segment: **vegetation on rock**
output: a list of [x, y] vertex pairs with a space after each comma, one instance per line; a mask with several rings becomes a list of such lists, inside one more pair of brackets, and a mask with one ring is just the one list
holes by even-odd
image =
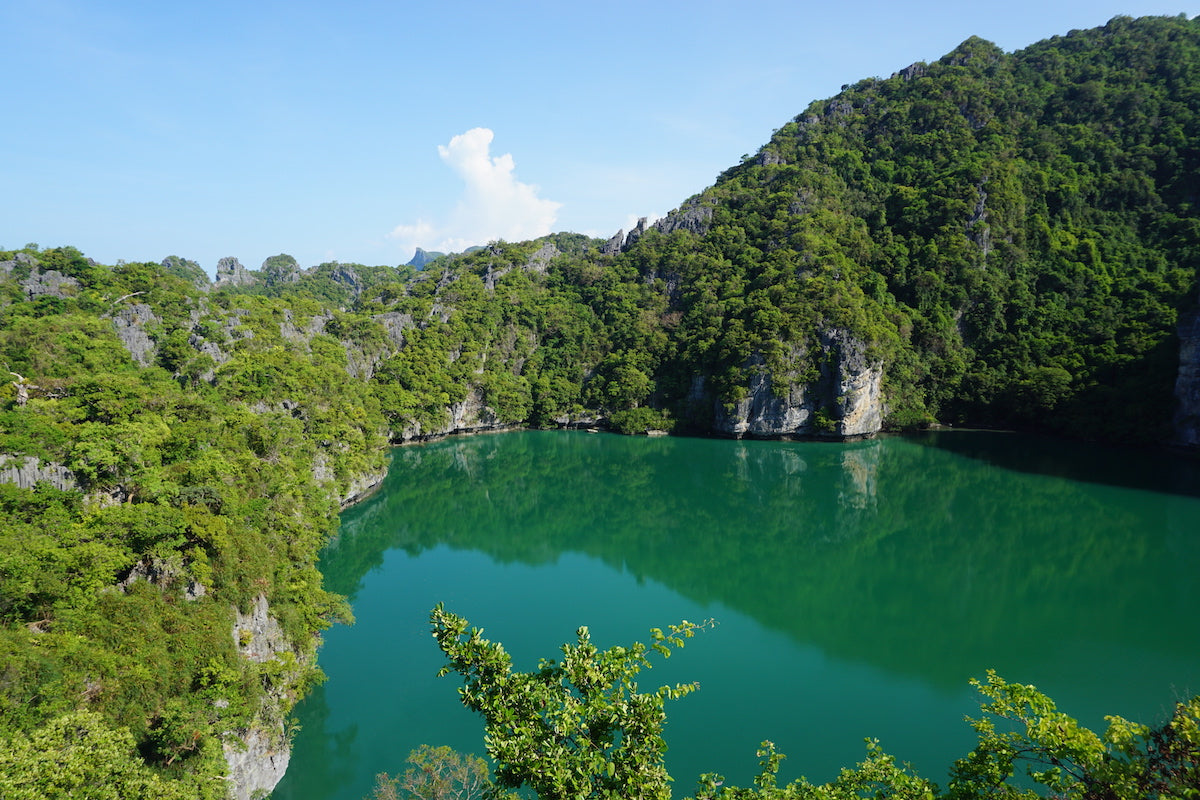
[[[318, 630], [347, 613], [342, 600], [323, 589], [316, 554], [336, 528], [338, 507], [385, 470], [385, 445], [465, 430], [608, 423], [621, 431], [711, 431], [756, 387], [798, 412], [787, 433], [819, 435], [843, 430], [852, 371], [881, 377], [884, 424], [902, 428], [932, 421], [1015, 426], [1109, 439], [1161, 442], [1168, 434], [1178, 357], [1177, 320], [1195, 303], [1200, 257], [1200, 19], [1121, 17], [1096, 30], [1074, 31], [1009, 55], [974, 37], [941, 60], [847, 87], [779, 128], [767, 144], [668, 217], [614, 245], [567, 232], [520, 244], [501, 242], [414, 268], [328, 263], [305, 271], [287, 254], [270, 257], [258, 272], [224, 259], [225, 280], [214, 286], [193, 261], [99, 265], [70, 246], [0, 251], [0, 457], [15, 482], [0, 489], [0, 736], [18, 744], [0, 782], [43, 742], [69, 762], [78, 736], [96, 736], [98, 769], [134, 786], [166, 781], [190, 796], [223, 796], [221, 745], [228, 731], [269, 730], [283, 738], [287, 709], [320, 675], [312, 660]], [[265, 604], [281, 635], [261, 638], [240, 622]]]

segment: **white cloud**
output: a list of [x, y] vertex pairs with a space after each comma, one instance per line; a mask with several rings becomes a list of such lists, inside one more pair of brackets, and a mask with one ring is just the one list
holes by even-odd
[[416, 223], [409, 225], [403, 224], [397, 225], [386, 237], [399, 240], [404, 243], [414, 242], [420, 245], [428, 244], [437, 234], [432, 224], [420, 218]]
[[551, 234], [561, 203], [538, 197], [538, 187], [517, 180], [514, 173], [515, 163], [511, 154], [492, 157], [489, 150], [495, 134], [488, 128], [474, 128], [451, 139], [448, 145], [437, 147], [440, 158], [464, 180], [465, 188], [445, 223], [439, 224], [422, 219], [412, 224], [397, 225], [387, 236], [409, 247], [419, 246], [432, 250], [454, 252], [495, 240], [520, 241]]

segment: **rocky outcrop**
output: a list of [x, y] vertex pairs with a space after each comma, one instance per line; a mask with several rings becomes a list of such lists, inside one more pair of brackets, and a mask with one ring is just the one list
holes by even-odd
[[37, 259], [27, 252], [17, 252], [12, 259], [0, 261], [0, 278], [6, 278], [10, 277], [15, 269], [19, 267], [35, 268], [38, 262]]
[[266, 258], [261, 265], [261, 271], [268, 285], [275, 285], [287, 283], [293, 283], [299, 281], [303, 274], [295, 258], [287, 254], [280, 254]]
[[[290, 759], [290, 749], [283, 712], [290, 707], [290, 701], [284, 695], [273, 692], [267, 695], [253, 726], [246, 730], [233, 732], [224, 740], [223, 749], [227, 765], [230, 796], [236, 800], [247, 800], [268, 795], [283, 777]], [[271, 615], [265, 595], [259, 595], [248, 613], [237, 612], [232, 632], [235, 644], [243, 657], [262, 664], [292, 650], [277, 620]]]
[[586, 429], [590, 430], [602, 428], [607, 428], [608, 423], [607, 418], [597, 412], [584, 412], [573, 414], [562, 414], [553, 418], [554, 424], [563, 429]]
[[425, 426], [418, 423], [411, 424], [398, 433], [393, 432], [392, 439], [399, 442], [410, 442], [430, 440], [454, 434], [466, 434], [513, 429], [524, 426], [520, 423], [511, 423], [502, 421], [493, 409], [484, 403], [482, 390], [478, 387], [471, 387], [466, 398], [462, 401], [451, 404], [447, 409], [446, 422], [439, 426]]
[[270, 615], [266, 595], [259, 594], [248, 613], [237, 612], [232, 634], [242, 657], [260, 663], [271, 660], [276, 655], [290, 650], [285, 636], [277, 620]]
[[12, 484], [24, 489], [33, 489], [40, 483], [45, 483], [60, 491], [74, 491], [80, 488], [73, 472], [61, 464], [41, 462], [37, 457], [25, 455], [0, 454], [0, 483]]
[[403, 312], [387, 312], [374, 315], [373, 319], [381, 324], [389, 340], [397, 350], [404, 347], [406, 343], [405, 331], [416, 327], [416, 323], [411, 315]]
[[666, 234], [679, 230], [689, 231], [700, 237], [706, 235], [712, 224], [714, 209], [711, 201], [703, 201], [698, 197], [693, 197], [678, 208], [649, 225], [647, 217], [639, 218], [634, 228], [627, 233], [622, 228], [599, 249], [602, 255], [616, 255], [628, 249], [650, 229]]
[[[818, 367], [815, 379], [809, 374], [773, 375], [760, 354], [754, 354], [746, 365], [750, 375], [746, 394], [733, 404], [714, 401], [713, 432], [734, 437], [776, 438], [793, 436], [850, 439], [873, 436], [881, 429], [884, 413], [882, 402], [883, 363], [869, 358], [865, 344], [847, 331], [832, 328], [819, 335], [819, 352], [815, 354]], [[708, 400], [703, 378], [699, 378], [693, 386], [691, 397], [693, 403]], [[794, 348], [789, 360], [793, 363], [812, 362], [804, 348]]]
[[27, 300], [32, 300], [40, 296], [48, 296], [62, 298], [70, 297], [79, 286], [79, 282], [74, 278], [66, 275], [56, 270], [41, 270], [35, 269], [20, 284]]
[[634, 243], [644, 235], [647, 229], [648, 217], [640, 217], [635, 226], [628, 234], [625, 239], [622, 250], [626, 250], [633, 246]]
[[373, 472], [355, 476], [345, 488], [336, 487], [337, 477], [327, 452], [319, 452], [314, 459], [312, 474], [315, 482], [329, 488], [331, 492], [338, 496], [340, 508], [344, 509], [364, 499], [376, 491], [387, 477], [386, 468]]
[[344, 286], [350, 291], [352, 299], [357, 300], [364, 290], [364, 283], [362, 278], [357, 271], [351, 266], [348, 265], [336, 264], [330, 273], [330, 279], [339, 284]]
[[549, 267], [550, 262], [556, 257], [561, 255], [561, 251], [551, 242], [545, 242], [529, 259], [525, 265], [525, 270], [540, 274], [545, 274]]
[[[988, 221], [988, 208], [986, 203], [988, 195], [985, 190], [986, 180], [976, 184], [976, 190], [977, 198], [975, 207], [965, 226], [967, 236], [979, 249], [984, 260], [992, 250], [991, 230]], [[979, 266], [983, 266], [981, 262]]]
[[216, 288], [246, 286], [254, 284], [258, 279], [244, 267], [236, 257], [226, 257], [219, 259], [216, 270], [216, 280], [214, 285]]
[[600, 251], [602, 255], [617, 255], [630, 247], [643, 236], [647, 229], [647, 217], [640, 217], [634, 228], [627, 234], [622, 228], [601, 246]]
[[207, 588], [191, 576], [181, 563], [174, 563], [168, 559], [152, 556], [146, 556], [137, 563], [117, 585], [126, 593], [136, 581], [146, 581], [164, 592], [180, 590], [185, 600], [194, 601], [207, 595]]
[[155, 342], [146, 331], [146, 325], [158, 325], [162, 322], [147, 304], [137, 303], [121, 308], [112, 314], [111, 318], [118, 337], [138, 365], [144, 367], [150, 366], [153, 362], [157, 351]]
[[339, 500], [340, 507], [344, 509], [363, 500], [375, 492], [382, 484], [387, 476], [387, 469], [377, 472], [359, 476], [353, 479]]
[[[187, 342], [198, 354], [207, 356], [212, 359], [213, 365], [199, 375], [202, 380], [212, 382], [215, 377], [216, 369], [230, 360], [232, 356], [223, 349], [222, 344], [230, 346], [243, 339], [250, 339], [254, 337], [253, 330], [242, 324], [242, 319], [248, 312], [236, 308], [225, 319], [209, 318], [207, 322], [217, 326], [203, 331], [198, 324], [201, 320], [200, 312], [193, 312], [191, 321], [193, 328]], [[281, 324], [281, 334], [286, 338], [291, 317], [289, 310], [285, 315], [285, 322]]]
[[832, 330], [821, 333], [822, 349], [831, 359], [828, 371], [823, 370], [821, 378], [831, 380], [834, 418], [836, 422], [835, 435], [845, 439], [875, 435], [882, 428], [884, 413], [882, 386], [883, 378], [882, 361], [870, 359], [866, 343], [844, 330]]
[[892, 78], [900, 77], [905, 81], [911, 81], [926, 74], [928, 66], [925, 62], [916, 62], [891, 75]]
[[702, 202], [697, 198], [693, 198], [654, 223], [653, 227], [662, 233], [668, 234], [678, 230], [687, 230], [699, 237], [706, 235], [711, 225], [713, 217], [713, 206], [707, 202]]
[[290, 748], [286, 735], [279, 737], [275, 732], [253, 727], [237, 740], [224, 742], [224, 756], [228, 767], [229, 795], [234, 800], [250, 800], [267, 796], [282, 779], [290, 761]]
[[196, 261], [172, 255], [165, 257], [161, 263], [165, 271], [190, 282], [202, 291], [211, 291], [212, 285], [207, 274]]
[[619, 229], [617, 233], [612, 236], [600, 249], [601, 255], [616, 255], [620, 253], [625, 239], [625, 233], [623, 229]]
[[287, 341], [307, 346], [316, 335], [323, 333], [328, 322], [333, 318], [332, 314], [324, 313], [311, 316], [301, 325], [297, 323], [297, 319], [292, 309], [284, 309], [283, 315], [284, 319], [280, 323], [280, 334]]
[[1180, 361], [1175, 388], [1176, 410], [1174, 417], [1174, 443], [1184, 447], [1200, 449], [1200, 307], [1183, 316], [1178, 327], [1180, 342]]

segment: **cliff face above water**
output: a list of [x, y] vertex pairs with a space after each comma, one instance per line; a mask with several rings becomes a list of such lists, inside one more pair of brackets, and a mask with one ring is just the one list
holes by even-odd
[[[748, 394], [731, 404], [715, 401], [713, 431], [737, 438], [823, 437], [849, 439], [873, 436], [881, 430], [885, 414], [882, 388], [883, 366], [866, 355], [864, 342], [844, 331], [833, 330], [821, 333], [818, 361], [820, 365], [817, 376], [809, 380], [773, 375], [759, 354], [748, 365], [750, 380]], [[701, 383], [696, 394], [703, 396]]]
[[1174, 418], [1174, 443], [1184, 447], [1200, 450], [1200, 306], [1182, 317], [1178, 330], [1180, 342], [1179, 369], [1175, 386], [1176, 410]]

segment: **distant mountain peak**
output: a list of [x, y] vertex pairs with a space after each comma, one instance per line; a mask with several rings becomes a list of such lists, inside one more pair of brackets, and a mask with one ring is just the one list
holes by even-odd
[[433, 260], [446, 254], [434, 251], [427, 251], [420, 247], [416, 247], [414, 255], [407, 265], [420, 269]]

